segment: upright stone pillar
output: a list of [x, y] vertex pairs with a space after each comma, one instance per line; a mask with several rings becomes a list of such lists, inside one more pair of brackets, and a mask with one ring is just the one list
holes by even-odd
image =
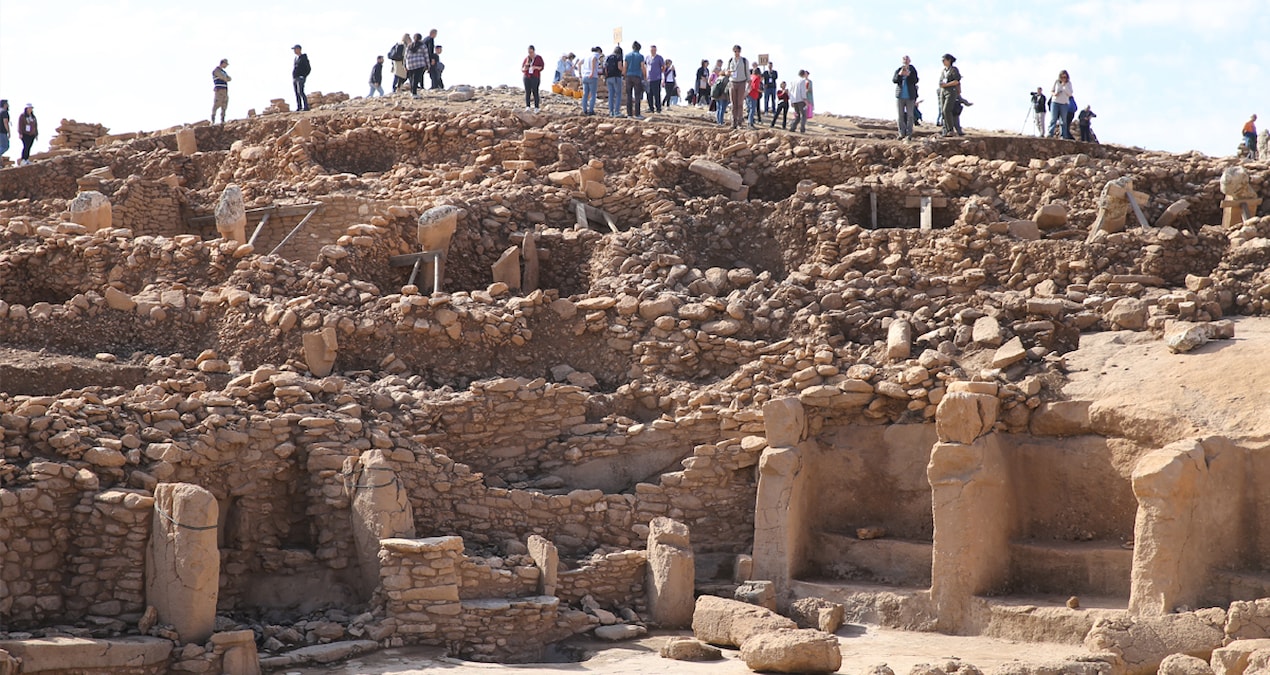
[[379, 557], [380, 540], [391, 538], [414, 538], [416, 533], [412, 508], [405, 489], [397, 478], [395, 467], [384, 455], [383, 450], [373, 449], [356, 458], [350, 457], [344, 460], [344, 474], [348, 477], [344, 487], [350, 492], [352, 527], [362, 580], [362, 590], [368, 597], [380, 580]]
[[549, 540], [538, 535], [529, 535], [527, 542], [529, 553], [539, 571], [538, 594], [545, 596], [555, 596], [558, 581], [559, 559], [558, 548]]
[[932, 490], [934, 530], [931, 597], [937, 617], [937, 628], [942, 632], [954, 634], [966, 631], [974, 596], [997, 589], [1006, 579], [1009, 569], [1009, 541], [1012, 509], [1008, 484], [1008, 471], [995, 434], [978, 437], [973, 443], [939, 442], [933, 447], [927, 471]]
[[806, 429], [805, 411], [798, 399], [788, 398], [767, 402], [763, 411], [769, 447], [765, 449], [760, 458], [755, 513], [755, 529], [753, 549], [753, 578], [773, 581], [779, 596], [788, 590], [790, 580], [798, 571], [805, 558], [806, 529], [805, 502], [806, 473], [803, 461]]
[[649, 614], [653, 623], [663, 628], [685, 628], [691, 625], [695, 602], [694, 594], [695, 582], [694, 556], [690, 541], [689, 528], [684, 524], [665, 517], [656, 517], [650, 522], [647, 547], [648, 565], [647, 581]]
[[196, 134], [194, 129], [189, 127], [184, 127], [176, 132], [175, 136], [179, 153], [187, 156], [195, 154], [198, 150]]
[[1158, 616], [1171, 613], [1178, 605], [1200, 606], [1213, 566], [1236, 558], [1232, 548], [1238, 545], [1239, 536], [1232, 536], [1233, 525], [1238, 523], [1244, 470], [1239, 452], [1209, 454], [1196, 440], [1184, 440], [1149, 453], [1140, 459], [1132, 474], [1132, 487], [1139, 504], [1135, 521], [1133, 562], [1129, 604], [1130, 614], [1142, 616]]
[[159, 622], [174, 625], [182, 643], [201, 643], [206, 641], [214, 630], [219, 578], [219, 552], [217, 546], [218, 506], [215, 497], [202, 487], [181, 483], [163, 483], [155, 488], [154, 513], [146, 563], [146, 602], [156, 608]]
[[229, 184], [223, 191], [219, 199], [214, 213], [216, 222], [216, 229], [222, 238], [242, 244], [247, 242], [245, 231], [247, 220], [244, 199], [240, 187], [234, 184]]
[[[417, 222], [417, 240], [423, 252], [435, 251], [440, 253], [435, 270], [426, 270], [428, 279], [433, 276], [441, 283], [444, 279], [445, 261], [452, 238], [457, 228], [457, 222], [462, 210], [452, 205], [441, 205], [430, 209], [421, 214]], [[442, 291], [439, 287], [433, 287], [433, 293]]]

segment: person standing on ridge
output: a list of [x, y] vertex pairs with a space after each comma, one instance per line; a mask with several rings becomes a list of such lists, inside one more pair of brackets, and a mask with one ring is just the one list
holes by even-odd
[[398, 91], [401, 86], [408, 81], [408, 71], [405, 66], [405, 54], [411, 43], [410, 34], [403, 34], [401, 41], [390, 48], [389, 57], [393, 64], [393, 73], [394, 77], [392, 87], [394, 93]]
[[0, 99], [0, 158], [6, 153], [10, 146], [10, 137], [11, 129], [9, 107], [8, 99]]
[[730, 102], [733, 107], [732, 116], [732, 129], [738, 129], [743, 124], [745, 101], [749, 84], [750, 70], [748, 59], [742, 55], [742, 49], [740, 45], [733, 45], [733, 57], [729, 60], [727, 71], [730, 87]]
[[610, 117], [615, 118], [619, 116], [621, 112], [622, 86], [623, 51], [619, 44], [605, 60], [604, 65], [604, 72], [609, 112]]
[[1091, 123], [1091, 119], [1098, 116], [1091, 110], [1091, 107], [1087, 105], [1078, 115], [1078, 123], [1081, 142], [1093, 142], [1093, 137]]
[[303, 53], [302, 45], [296, 44], [293, 48], [295, 55], [292, 74], [293, 86], [296, 98], [296, 111], [306, 111], [310, 110], [305, 90], [305, 83], [311, 72], [311, 68], [308, 56]]
[[23, 149], [19, 165], [29, 165], [31, 148], [38, 136], [38, 122], [33, 110], [33, 104], [27, 103], [22, 114], [20, 114], [17, 120], [19, 135], [23, 145]]
[[781, 117], [782, 129], [787, 129], [790, 95], [788, 91], [786, 82], [781, 82], [777, 91], [776, 96], [778, 103], [772, 115], [771, 127], [774, 128], [777, 118]]
[[1050, 123], [1049, 136], [1053, 136], [1056, 125], [1060, 128], [1061, 137], [1068, 140], [1073, 140], [1070, 128], [1072, 116], [1069, 107], [1073, 93], [1072, 85], [1067, 70], [1061, 70], [1053, 86], [1050, 102], [1050, 113], [1052, 118]]
[[1045, 125], [1044, 125], [1047, 109], [1047, 99], [1042, 87], [1038, 87], [1036, 91], [1031, 94], [1031, 103], [1038, 132], [1039, 137], [1045, 137]]
[[762, 94], [763, 85], [761, 71], [756, 65], [751, 71], [750, 79], [747, 91], [747, 124], [752, 129], [756, 128], [756, 123], [761, 124], [762, 120], [759, 110], [760, 101]]
[[228, 99], [228, 84], [232, 79], [224, 69], [230, 64], [227, 59], [221, 59], [218, 66], [212, 72], [214, 84], [214, 102], [211, 115], [211, 122], [215, 123], [216, 113], [219, 108], [221, 115], [221, 124], [224, 125]]
[[956, 60], [954, 56], [946, 53], [942, 58], [944, 68], [941, 74], [939, 85], [939, 98], [942, 121], [942, 136], [965, 135], [960, 130], [959, 116], [961, 111], [961, 75], [958, 68], [954, 65]]
[[[435, 41], [438, 32], [437, 29], [431, 29], [427, 37], [423, 38], [425, 53], [428, 59], [425, 69], [430, 78], [429, 89], [440, 89], [441, 76], [437, 71], [435, 67], [439, 60], [437, 53]], [[422, 86], [422, 79], [419, 84]]]
[[655, 112], [660, 113], [662, 109], [662, 89], [665, 61], [663, 57], [657, 53], [656, 45], [651, 45], [649, 56], [647, 60], [647, 107], [650, 114]]
[[534, 45], [528, 45], [528, 53], [521, 66], [525, 96], [526, 110], [532, 110], [536, 112], [540, 110], [540, 94], [541, 74], [545, 67], [545, 63], [541, 56], [537, 55]]
[[910, 57], [906, 54], [902, 59], [902, 65], [895, 72], [893, 76], [893, 82], [896, 86], [898, 139], [903, 140], [911, 140], [913, 135], [915, 102], [917, 98], [917, 86], [919, 79], [917, 69], [911, 65]]
[[695, 77], [695, 87], [697, 91], [697, 97], [698, 105], [708, 106], [710, 98], [710, 72], [708, 59], [702, 59], [700, 67], [697, 69]]
[[409, 77], [412, 97], [419, 98], [418, 90], [423, 87], [423, 77], [430, 65], [432, 54], [426, 51], [424, 40], [422, 34], [416, 33], [412, 42], [406, 51], [405, 63]]
[[431, 68], [433, 76], [432, 85], [432, 89], [442, 90], [445, 88], [443, 80], [443, 76], [445, 65], [441, 59], [443, 48], [441, 45], [436, 45], [434, 49], [434, 54]]
[[599, 78], [603, 63], [601, 46], [592, 47], [591, 53], [583, 59], [580, 71], [580, 78], [583, 86], [582, 111], [584, 116], [595, 116], [595, 108], [597, 99]]
[[370, 88], [367, 98], [373, 97], [378, 92], [379, 96], [384, 96], [382, 84], [384, 57], [380, 55], [373, 66], [370, 75], [369, 82]]
[[1242, 135], [1244, 139], [1246, 149], [1251, 159], [1255, 159], [1258, 157], [1257, 148], [1257, 131], [1255, 123], [1258, 117], [1254, 113], [1242, 128]]
[[798, 132], [801, 124], [801, 132], [806, 134], [806, 113], [808, 94], [810, 86], [810, 82], [808, 78], [809, 73], [804, 69], [798, 73], [800, 79], [796, 83], [790, 96], [791, 104], [795, 112], [795, 119], [790, 130]]
[[644, 119], [641, 113], [641, 105], [644, 94], [644, 83], [647, 79], [648, 71], [647, 62], [640, 50], [642, 46], [638, 41], [633, 41], [632, 46], [632, 51], [625, 56], [625, 83], [624, 87], [627, 109], [627, 116], [636, 119]]
[[778, 71], [774, 68], [774, 64], [769, 61], [765, 66], [762, 74], [763, 82], [763, 106], [762, 111], [766, 113], [771, 113], [778, 107], [777, 96]]

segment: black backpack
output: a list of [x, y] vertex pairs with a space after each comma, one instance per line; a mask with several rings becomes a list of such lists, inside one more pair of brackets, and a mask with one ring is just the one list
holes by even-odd
[[404, 45], [401, 43], [396, 43], [391, 46], [387, 53], [388, 59], [394, 61], [402, 61], [404, 58]]
[[621, 77], [621, 57], [615, 54], [610, 54], [605, 61], [605, 73], [606, 77]]

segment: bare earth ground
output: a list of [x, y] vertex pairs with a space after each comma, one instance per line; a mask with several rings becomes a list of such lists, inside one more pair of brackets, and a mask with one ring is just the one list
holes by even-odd
[[1121, 331], [1082, 334], [1079, 350], [1066, 355], [1071, 383], [1063, 389], [1068, 398], [1094, 401], [1090, 415], [1108, 424], [1117, 426], [1129, 436], [1152, 439], [1164, 443], [1195, 436], [1222, 435], [1235, 439], [1264, 439], [1270, 436], [1270, 358], [1270, 319], [1262, 317], [1236, 317], [1235, 339], [1214, 341], [1186, 354], [1172, 354], [1161, 340], [1149, 333]]
[[[290, 669], [279, 672], [291, 675], [423, 675], [443, 670], [454, 675], [554, 675], [562, 673], [602, 673], [608, 675], [671, 673], [723, 675], [747, 675], [751, 672], [740, 659], [738, 650], [723, 650], [725, 660], [712, 662], [685, 662], [660, 658], [658, 651], [668, 636], [690, 634], [660, 632], [640, 640], [617, 644], [597, 642], [592, 640], [569, 640], [567, 644], [595, 655], [580, 663], [506, 665], [471, 663], [445, 657], [441, 648], [405, 648], [385, 650], [330, 667]], [[844, 659], [840, 673], [854, 674], [863, 673], [872, 665], [887, 664], [897, 673], [906, 673], [918, 663], [940, 663], [955, 657], [984, 669], [1019, 661], [1054, 661], [1086, 653], [1080, 646], [1043, 643], [1024, 643], [981, 637], [960, 637], [849, 625], [837, 632]]]

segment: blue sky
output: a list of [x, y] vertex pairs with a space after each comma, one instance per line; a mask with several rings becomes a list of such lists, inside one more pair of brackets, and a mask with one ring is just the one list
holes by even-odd
[[704, 1], [588, 3], [485, 0], [471, 2], [357, 3], [345, 0], [180, 2], [147, 0], [43, 1], [0, 0], [0, 97], [9, 99], [14, 117], [26, 102], [34, 103], [43, 129], [37, 148], [45, 146], [61, 118], [103, 123], [114, 132], [158, 129], [207, 118], [212, 102], [210, 72], [222, 56], [231, 60], [230, 117], [241, 117], [279, 97], [290, 99], [291, 45], [302, 43], [314, 64], [308, 90], [364, 95], [371, 65], [403, 33], [439, 29], [437, 43], [445, 46], [446, 84], [519, 84], [519, 62], [531, 42], [551, 65], [561, 52], [585, 53], [592, 45], [611, 49], [613, 29], [621, 26], [625, 43], [638, 40], [677, 62], [686, 79], [702, 58], [727, 58], [732, 44], [741, 43], [747, 56], [768, 53], [785, 80], [804, 67], [812, 72], [818, 109], [836, 113], [894, 119], [893, 71], [905, 53], [919, 70], [924, 111], [932, 121], [940, 54], [955, 53], [964, 78], [964, 96], [976, 104], [962, 116], [965, 127], [1019, 131], [1027, 114], [1028, 93], [1040, 85], [1048, 91], [1059, 69], [1069, 70], [1079, 104], [1093, 106], [1096, 132], [1103, 141], [1178, 152], [1196, 150], [1214, 155], [1232, 154], [1243, 122], [1256, 111], [1270, 124], [1270, 88], [1265, 87], [1270, 56], [1270, 4], [1264, 0], [1072, 0], [1063, 3], [1003, 2]]

